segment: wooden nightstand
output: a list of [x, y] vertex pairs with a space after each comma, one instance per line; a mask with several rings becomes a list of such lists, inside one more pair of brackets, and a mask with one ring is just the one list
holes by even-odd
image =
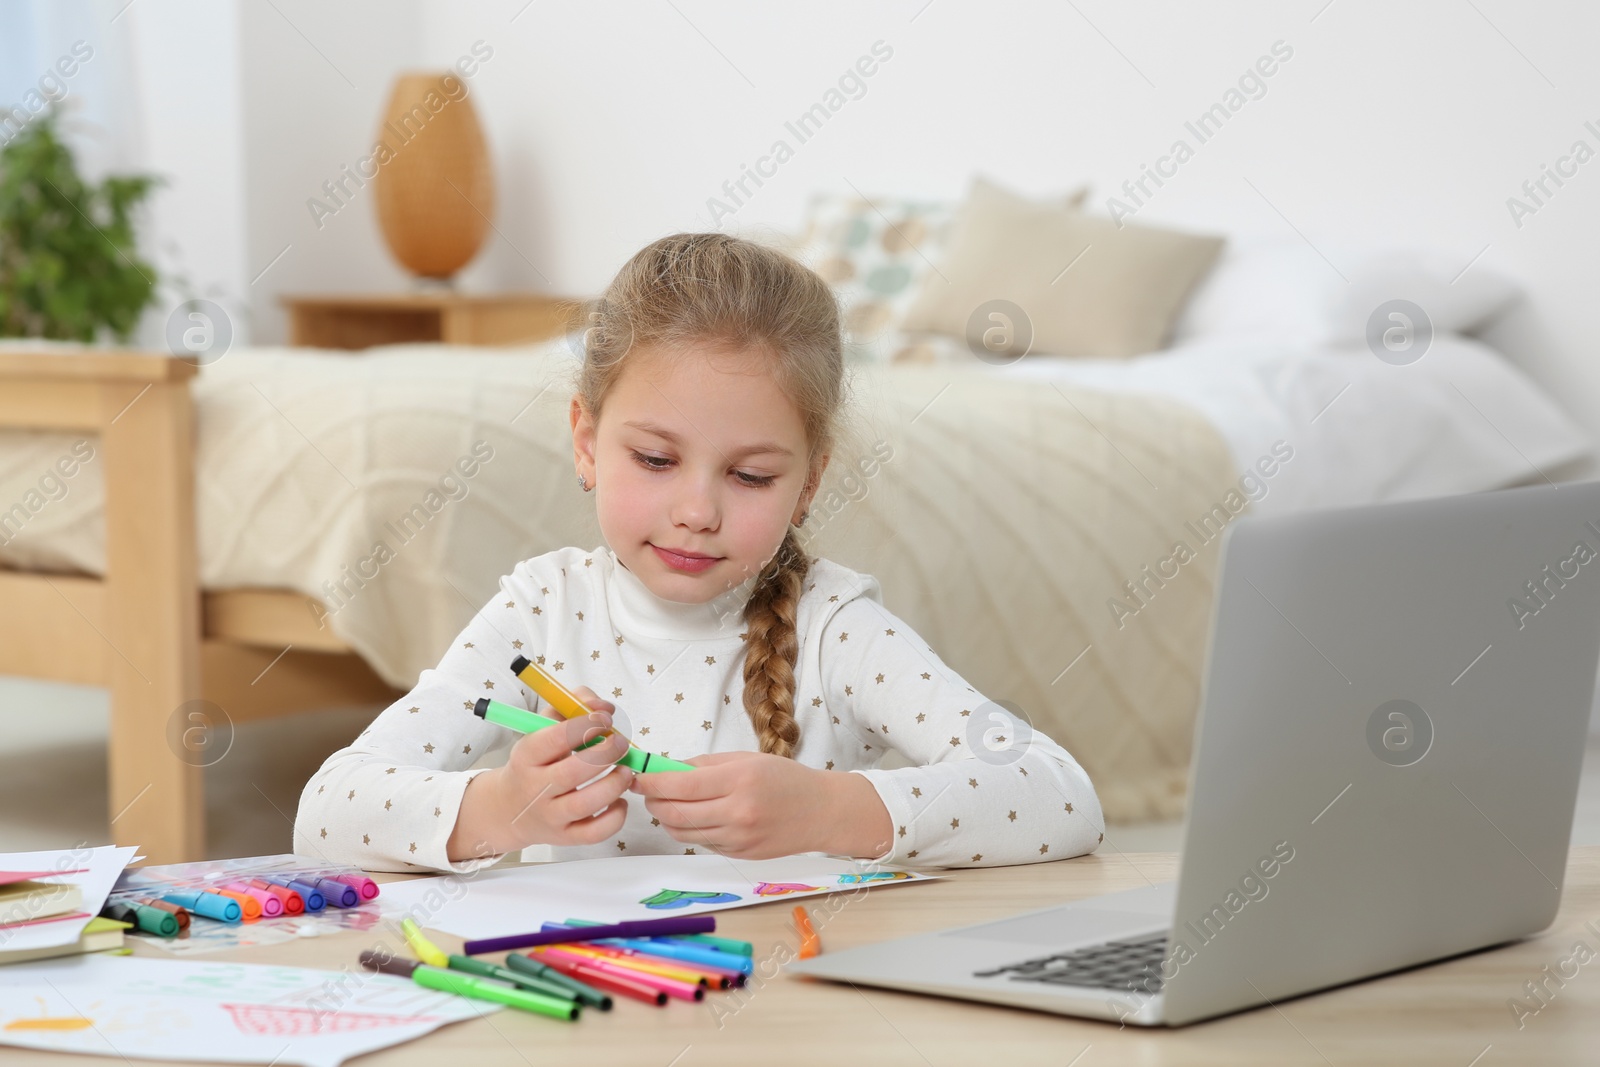
[[540, 294], [503, 294], [469, 295], [445, 291], [436, 293], [380, 294], [325, 296], [286, 296], [281, 299], [289, 313], [291, 345], [341, 349], [360, 349], [376, 345], [417, 342], [481, 345], [504, 345], [534, 342], [561, 335], [575, 322], [581, 306], [580, 300]]

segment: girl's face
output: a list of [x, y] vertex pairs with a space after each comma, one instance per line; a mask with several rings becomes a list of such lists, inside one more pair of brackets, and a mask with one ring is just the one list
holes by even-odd
[[[766, 369], [763, 354], [721, 347], [670, 353], [644, 347], [629, 353], [624, 371], [607, 396], [598, 425], [575, 396], [570, 411], [577, 469], [595, 489], [598, 520], [605, 540], [625, 566], [661, 599], [683, 603], [706, 603], [758, 573], [778, 549], [789, 525], [808, 507], [816, 485], [808, 476], [808, 447], [801, 416]], [[828, 457], [822, 456], [815, 473], [819, 479]]]

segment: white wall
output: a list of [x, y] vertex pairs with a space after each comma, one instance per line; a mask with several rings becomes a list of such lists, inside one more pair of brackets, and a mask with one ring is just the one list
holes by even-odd
[[1048, 195], [1089, 181], [1099, 209], [1280, 39], [1294, 52], [1252, 99], [1138, 212], [1137, 219], [1228, 233], [1301, 234], [1322, 248], [1353, 240], [1434, 244], [1523, 279], [1531, 296], [1488, 335], [1600, 437], [1600, 371], [1588, 309], [1598, 276], [1589, 242], [1600, 229], [1600, 160], [1587, 164], [1519, 228], [1505, 202], [1581, 138], [1599, 151], [1600, 95], [1585, 45], [1600, 36], [1600, 8], [1575, 0], [1472, 0], [1132, 3], [1080, 0], [1074, 5], [960, 0], [751, 4], [727, 0], [631, 0], [603, 5], [516, 0], [477, 3], [280, 0], [142, 0], [124, 15], [143, 43], [148, 159], [174, 177], [161, 217], [204, 283], [236, 294], [243, 334], [265, 343], [283, 339], [283, 292], [392, 289], [407, 283], [382, 246], [368, 194], [317, 227], [306, 202], [369, 147], [394, 73], [405, 68], [449, 65], [481, 39], [494, 53], [469, 84], [496, 159], [500, 199], [496, 233], [460, 281], [469, 289], [528, 287], [588, 295], [639, 245], [670, 230], [711, 226], [707, 201], [784, 136], [784, 123], [810, 106], [880, 39], [894, 55], [723, 227], [797, 227], [813, 189], [957, 197], [974, 169], [1025, 192]]

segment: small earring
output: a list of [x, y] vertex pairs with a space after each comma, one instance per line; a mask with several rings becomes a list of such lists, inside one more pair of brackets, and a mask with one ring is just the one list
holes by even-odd
[[809, 511], [803, 511], [798, 521], [795, 525], [797, 526], [803, 526], [809, 516]]
[[578, 480], [581, 488], [584, 492], [589, 492], [591, 488], [587, 481], [585, 476], [580, 473], [578, 476]]

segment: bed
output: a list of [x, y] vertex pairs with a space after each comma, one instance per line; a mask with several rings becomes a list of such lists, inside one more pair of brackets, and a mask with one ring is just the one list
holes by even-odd
[[[601, 545], [592, 505], [573, 480], [566, 414], [575, 349], [564, 341], [514, 350], [404, 345], [352, 355], [303, 349], [241, 349], [200, 370], [166, 356], [9, 343], [0, 352], [0, 516], [0, 672], [110, 687], [112, 693], [111, 830], [158, 862], [197, 858], [203, 837], [200, 767], [224, 758], [232, 724], [254, 718], [399, 696], [494, 592], [515, 561], [567, 544]], [[1109, 820], [1127, 822], [1181, 812], [1220, 529], [1244, 511], [1267, 513], [1473, 491], [1563, 476], [1588, 457], [1588, 442], [1555, 405], [1504, 358], [1476, 340], [1440, 334], [1426, 360], [1395, 368], [1360, 347], [1206, 337], [1129, 361], [1029, 357], [1001, 367], [968, 360], [855, 368], [853, 417], [813, 509], [808, 549], [880, 578], [886, 603], [983, 694], [1068, 746], [1095, 778]], [[1149, 577], [1183, 540], [1195, 553], [1164, 582]]]

